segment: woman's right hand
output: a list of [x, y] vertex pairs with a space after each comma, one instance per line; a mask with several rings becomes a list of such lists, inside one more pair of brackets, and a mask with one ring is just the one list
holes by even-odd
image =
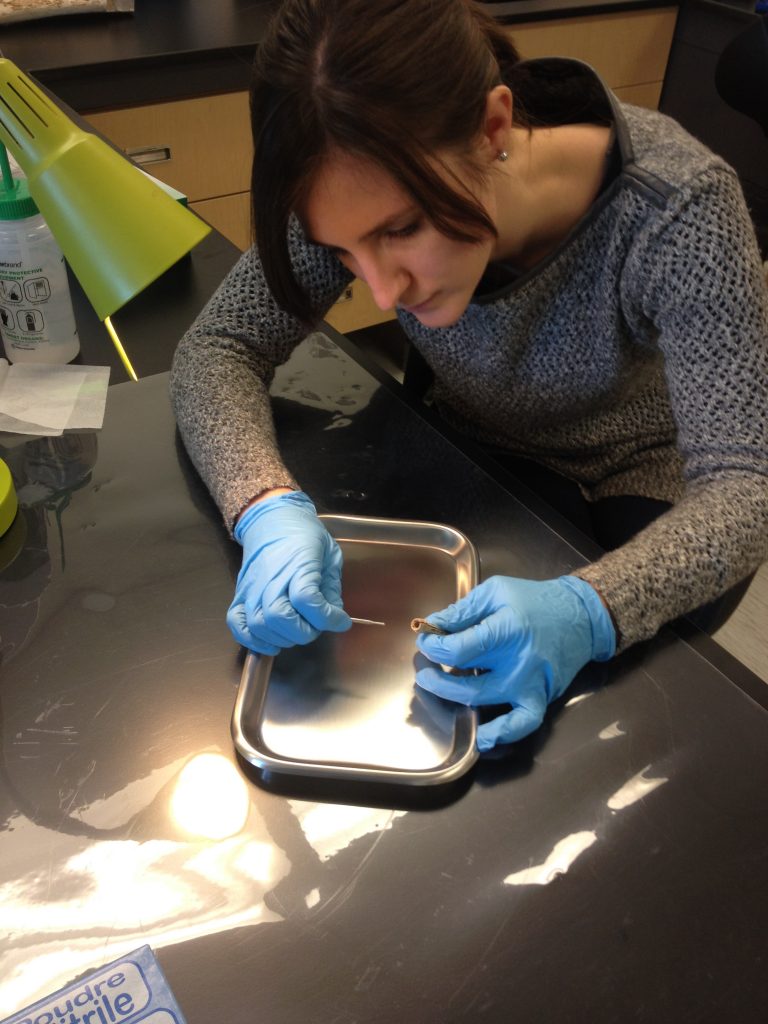
[[243, 546], [243, 562], [237, 579], [234, 599], [227, 613], [227, 622], [237, 641], [255, 653], [275, 655], [280, 649], [311, 642], [323, 631], [343, 632], [351, 627], [351, 620], [343, 608], [341, 596], [342, 555], [338, 545], [318, 518], [313, 504], [306, 494], [296, 491], [265, 498], [247, 507], [238, 519], [234, 532], [235, 539]]

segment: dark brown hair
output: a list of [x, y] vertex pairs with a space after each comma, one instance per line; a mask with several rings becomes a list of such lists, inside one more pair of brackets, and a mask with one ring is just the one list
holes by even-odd
[[450, 238], [476, 243], [496, 229], [484, 209], [460, 182], [454, 190], [435, 169], [433, 161], [439, 150], [462, 155], [481, 130], [487, 94], [495, 85], [510, 81], [518, 56], [512, 41], [491, 17], [469, 0], [287, 0], [275, 16], [257, 53], [251, 99], [251, 114], [255, 149], [252, 177], [253, 226], [267, 284], [281, 307], [309, 324], [316, 315], [290, 264], [287, 235], [290, 217], [300, 206], [324, 158], [334, 149], [372, 161], [389, 173], [415, 201], [438, 230]]

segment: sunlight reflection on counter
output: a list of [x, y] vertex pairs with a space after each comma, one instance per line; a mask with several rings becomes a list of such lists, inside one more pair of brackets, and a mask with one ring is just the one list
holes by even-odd
[[179, 827], [193, 835], [209, 839], [221, 839], [237, 834], [245, 825], [249, 808], [249, 796], [246, 783], [233, 764], [222, 755], [214, 753], [201, 753], [192, 758], [180, 772], [170, 804], [171, 815]]
[[[504, 885], [547, 885], [558, 877], [566, 874], [577, 858], [597, 841], [598, 833], [590, 828], [569, 834], [556, 842], [542, 863], [532, 865], [507, 875], [503, 880]], [[651, 778], [646, 775], [652, 766], [648, 765], [636, 773], [607, 799], [606, 806], [614, 814], [633, 805], [670, 780], [666, 777]], [[617, 721], [600, 733], [600, 739], [610, 739], [625, 735]]]
[[[125, 954], [148, 942], [156, 949], [231, 929], [284, 920], [264, 904], [264, 897], [291, 874], [292, 865], [285, 851], [275, 844], [253, 801], [253, 790], [226, 756], [205, 750], [182, 764], [178, 762], [129, 785], [129, 805], [135, 822], [151, 807], [164, 805], [169, 837], [134, 839], [64, 835], [23, 818], [16, 821], [14, 833], [19, 861], [26, 864], [24, 873], [0, 888], [4, 931], [26, 935], [24, 946], [0, 954], [0, 1019], [61, 987], [80, 974]], [[369, 834], [384, 834], [405, 811], [295, 801], [286, 803], [308, 843], [325, 863]], [[114, 822], [132, 816], [118, 810], [125, 794], [123, 789], [77, 811], [78, 820]], [[304, 906], [310, 911], [323, 903], [316, 882], [306, 894]], [[51, 877], [65, 897], [51, 903], [46, 899]], [[235, 831], [226, 838], [179, 838], [178, 828], [189, 836], [204, 837]], [[360, 848], [362, 865], [379, 839]]]
[[348, 848], [355, 841], [373, 832], [380, 832], [391, 828], [396, 819], [405, 815], [406, 811], [395, 811], [379, 808], [369, 808], [350, 805], [315, 804], [290, 801], [291, 808], [298, 820], [307, 841], [322, 860], [328, 860], [340, 851]]
[[[221, 754], [204, 752], [188, 760], [168, 781], [172, 788], [165, 813], [170, 827], [166, 837], [145, 839], [105, 838], [61, 834], [22, 818], [13, 829], [20, 859], [27, 865], [23, 874], [0, 888], [4, 932], [25, 934], [25, 943], [0, 954], [0, 1018], [68, 983], [73, 977], [150, 942], [156, 948], [247, 925], [283, 920], [280, 915], [266, 908], [263, 896], [291, 872], [291, 864], [282, 850], [274, 846], [258, 818], [253, 825], [262, 835], [243, 833], [250, 810], [250, 789], [231, 761]], [[131, 784], [133, 811], [145, 810], [162, 801], [167, 770]], [[120, 792], [100, 800], [97, 817], [113, 817], [109, 808], [120, 802]], [[53, 878], [61, 898], [49, 903], [47, 896]], [[179, 827], [195, 839], [176, 838]], [[80, 821], [90, 816], [85, 806]]]
[[647, 778], [645, 774], [652, 766], [648, 765], [632, 777], [609, 798], [607, 805], [612, 811], [622, 810], [640, 800], [670, 780], [666, 777]]
[[58, 988], [79, 973], [127, 953], [151, 939], [156, 948], [242, 926], [283, 919], [263, 905], [263, 897], [291, 868], [284, 856], [269, 844], [242, 835], [208, 846], [167, 841], [109, 841], [91, 845], [68, 859], [57, 872], [61, 881], [68, 874], [78, 879], [71, 898], [50, 903], [35, 898], [40, 877], [35, 873], [0, 889], [4, 930], [24, 932], [28, 937], [27, 945], [0, 957], [2, 992], [0, 1014], [6, 1014]]
[[557, 877], [566, 873], [577, 858], [597, 840], [597, 834], [592, 831], [582, 831], [569, 835], [557, 842], [543, 863], [535, 865], [509, 875], [504, 880], [505, 885], [547, 885]]
[[618, 720], [601, 730], [598, 737], [602, 740], [614, 739], [626, 735], [626, 732], [620, 728]]

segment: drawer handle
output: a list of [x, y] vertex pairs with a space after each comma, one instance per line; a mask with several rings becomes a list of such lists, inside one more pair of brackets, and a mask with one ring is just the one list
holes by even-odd
[[168, 146], [153, 146], [149, 147], [143, 147], [126, 150], [126, 154], [138, 165], [143, 165], [169, 161], [171, 160], [171, 148]]

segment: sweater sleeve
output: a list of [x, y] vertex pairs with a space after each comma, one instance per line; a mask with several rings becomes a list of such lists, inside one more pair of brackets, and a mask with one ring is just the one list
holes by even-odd
[[715, 598], [756, 569], [768, 554], [768, 295], [750, 218], [736, 177], [726, 168], [708, 169], [689, 190], [671, 200], [658, 226], [631, 255], [626, 271], [641, 283], [639, 301], [642, 315], [655, 326], [677, 429], [677, 443], [684, 465], [685, 493], [680, 501], [628, 543], [577, 572], [603, 595], [620, 631], [620, 649], [653, 635], [664, 623]]
[[[219, 508], [230, 531], [239, 512], [252, 497], [266, 489], [279, 486], [298, 486], [277, 450], [268, 391], [277, 366], [286, 361], [307, 330], [278, 306], [267, 287], [255, 246], [243, 254], [181, 340], [174, 355], [170, 379], [170, 395], [178, 426], [188, 454]], [[320, 248], [306, 243], [295, 220], [290, 227], [290, 249], [294, 272], [310, 296], [320, 319], [352, 277], [333, 255]]]

